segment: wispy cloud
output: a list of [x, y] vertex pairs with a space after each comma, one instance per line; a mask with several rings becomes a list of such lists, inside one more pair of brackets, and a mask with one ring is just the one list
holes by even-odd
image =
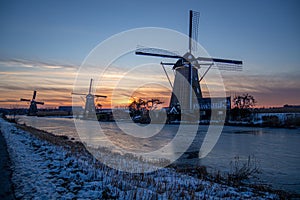
[[20, 97], [25, 98], [31, 98], [33, 89], [38, 91], [37, 99], [43, 101], [48, 102], [44, 105], [56, 106], [64, 104], [71, 104], [71, 93], [78, 66], [70, 64], [54, 62], [45, 62], [23, 59], [0, 59], [0, 93], [2, 94], [0, 98], [0, 106], [8, 107], [11, 103], [18, 103], [21, 105], [26, 106], [28, 105], [18, 101]]
[[0, 103], [18, 103], [21, 101], [18, 99], [0, 99]]
[[8, 67], [13, 66], [15, 66], [27, 68], [38, 68], [43, 69], [41, 68], [48, 69], [67, 69], [74, 70], [78, 69], [78, 66], [69, 64], [61, 64], [53, 62], [54, 63], [38, 61], [34, 60], [20, 59], [12, 58], [10, 59], [0, 59], [0, 65], [3, 65]]
[[225, 86], [228, 92], [232, 94], [250, 93], [255, 96], [258, 102], [258, 106], [281, 106], [284, 104], [300, 104], [300, 84], [299, 79], [300, 75], [300, 71], [295, 71], [293, 72], [272, 73], [268, 74], [239, 74], [236, 76], [224, 76], [224, 82]]
[[[72, 99], [71, 93], [73, 90], [77, 71], [79, 67], [75, 65], [55, 62], [45, 62], [22, 59], [0, 59], [0, 92], [2, 95], [0, 98], [0, 106], [18, 103], [20, 97], [25, 98], [31, 98], [33, 89], [38, 91], [38, 100], [45, 101], [45, 106], [71, 105]], [[89, 79], [99, 77], [100, 81], [94, 83], [94, 93], [109, 96], [105, 99], [98, 99], [103, 106], [110, 107], [113, 99], [115, 104], [127, 104], [129, 96], [135, 96], [141, 98], [148, 98], [159, 97], [168, 104], [171, 92], [167, 78], [161, 68], [149, 65], [140, 67], [128, 72], [121, 66], [109, 68], [104, 74], [100, 74], [100, 67], [95, 66], [82, 71], [81, 79], [77, 79], [78, 84], [74, 92], [88, 93]], [[225, 87], [228, 94], [233, 94], [250, 93], [255, 96], [258, 101], [260, 106], [269, 105], [281, 105], [286, 103], [293, 104], [299, 104], [300, 95], [300, 84], [299, 80], [300, 75], [300, 71], [292, 72], [265, 74], [256, 74], [245, 72], [236, 72], [224, 73], [223, 78]], [[217, 89], [222, 83], [210, 79], [205, 82]], [[206, 86], [204, 81], [201, 84], [203, 95], [209, 96]], [[74, 97], [78, 105], [83, 105], [82, 97]], [[172, 70], [168, 69], [172, 81], [173, 83], [174, 77]], [[147, 85], [150, 81], [152, 84]], [[153, 83], [157, 83], [156, 87]], [[140, 87], [135, 86], [140, 85]]]
[[299, 83], [300, 72], [295, 72], [288, 74], [284, 73], [280, 74], [274, 74], [270, 75], [264, 74], [252, 74], [244, 75], [246, 74], [235, 76], [228, 76], [224, 77], [224, 81], [225, 85], [228, 89], [243, 91], [244, 90], [253, 91], [257, 91], [266, 92], [271, 91], [276, 88], [300, 88], [300, 81]]

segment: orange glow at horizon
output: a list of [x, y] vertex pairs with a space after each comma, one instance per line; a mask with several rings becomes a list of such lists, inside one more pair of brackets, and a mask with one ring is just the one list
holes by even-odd
[[[25, 102], [20, 102], [20, 98], [31, 99], [33, 90], [37, 90], [37, 95], [36, 100], [45, 102], [45, 105], [38, 105], [38, 108], [56, 108], [60, 106], [72, 106], [72, 94], [77, 74], [77, 66], [64, 66], [49, 64], [50, 65], [27, 62], [6, 62], [1, 61], [0, 65], [5, 66], [5, 71], [0, 72], [0, 107], [7, 108], [27, 108], [29, 105]], [[134, 96], [138, 98], [146, 99], [157, 98], [164, 102], [163, 106], [168, 106], [171, 94], [171, 90], [168, 82], [164, 74], [157, 69], [153, 70], [153, 66], [143, 66], [143, 69], [137, 69], [126, 74], [125, 72], [114, 68], [103, 76], [101, 80], [94, 87], [94, 93], [109, 96], [105, 99], [101, 98], [95, 98], [96, 102], [102, 104], [103, 108], [110, 108], [116, 106], [128, 106], [130, 102], [130, 98]], [[300, 87], [298, 80], [283, 76], [275, 78], [259, 75], [246, 76], [241, 74], [236, 74], [230, 73], [224, 75], [223, 79], [227, 94], [227, 96], [231, 96], [248, 93], [254, 96], [257, 101], [257, 107], [279, 107], [285, 104], [300, 104], [298, 91]], [[201, 85], [202, 92], [205, 97], [210, 96], [204, 84], [210, 84], [215, 85], [217, 89], [221, 83], [209, 80], [206, 82], [202, 82]], [[79, 92], [84, 93], [88, 93], [89, 79], [88, 74], [86, 78], [80, 82]], [[79, 96], [74, 102], [74, 106], [84, 106], [84, 102], [85, 96]], [[286, 83], [283, 86], [282, 82]]]

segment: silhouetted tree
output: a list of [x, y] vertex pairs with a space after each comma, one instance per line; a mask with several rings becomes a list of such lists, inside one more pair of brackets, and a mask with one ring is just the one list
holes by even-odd
[[253, 96], [248, 94], [248, 93], [245, 94], [237, 96], [236, 95], [233, 99], [233, 104], [235, 107], [236, 108], [242, 109], [246, 109], [254, 107], [257, 102]]
[[234, 120], [238, 120], [245, 119], [249, 118], [251, 114], [251, 108], [254, 107], [257, 102], [253, 96], [247, 93], [242, 95], [236, 96], [233, 99], [233, 103], [234, 107], [231, 112], [231, 114]]
[[129, 105], [129, 110], [130, 116], [134, 119], [137, 117], [141, 118], [138, 120], [142, 123], [150, 123], [151, 120], [149, 115], [149, 111], [152, 110], [156, 109], [158, 104], [162, 104], [164, 102], [162, 102], [158, 99], [154, 99], [146, 100], [139, 98], [138, 99], [134, 99]]

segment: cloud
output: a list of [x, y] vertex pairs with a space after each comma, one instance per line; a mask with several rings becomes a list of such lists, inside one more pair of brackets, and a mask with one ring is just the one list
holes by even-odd
[[15, 103], [20, 102], [20, 99], [0, 99], [0, 103]]
[[288, 89], [295, 88], [300, 88], [300, 83], [299, 81], [300, 73], [296, 72], [292, 73], [288, 74], [287, 73], [281, 74], [274, 74], [270, 75], [266, 74], [254, 74], [233, 76], [229, 76], [223, 77], [225, 86], [229, 89], [236, 90], [244, 91], [263, 92], [272, 92], [272, 90], [277, 88]]
[[[0, 59], [0, 82], [1, 86], [0, 91], [2, 95], [0, 101], [1, 105], [18, 102], [20, 97], [27, 98], [31, 98], [33, 89], [38, 91], [38, 100], [45, 101], [47, 105], [55, 106], [71, 104], [72, 100], [71, 92], [73, 92], [77, 69], [80, 67], [74, 65], [35, 61], [23, 59]], [[128, 102], [127, 96], [134, 95], [140, 98], [149, 98], [158, 97], [162, 98], [167, 102], [171, 93], [167, 79], [161, 68], [153, 67], [151, 65], [138, 68], [126, 74], [126, 69], [121, 66], [117, 67], [110, 67], [102, 77], [99, 71], [99, 66], [90, 70], [85, 70], [82, 78], [77, 80], [78, 84], [74, 92], [88, 93], [89, 83], [90, 78], [100, 78], [100, 82], [95, 82], [94, 91], [96, 94], [107, 95], [109, 98], [99, 100], [104, 106], [109, 106], [112, 99], [113, 90], [117, 102], [124, 104]], [[255, 96], [260, 105], [282, 105], [286, 103], [293, 104], [299, 104], [300, 95], [300, 84], [299, 80], [300, 74], [300, 70], [294, 72], [290, 72], [262, 74], [256, 74], [245, 72], [224, 72], [223, 79], [228, 95], [236, 93], [238, 94], [249, 93]], [[205, 82], [201, 82], [202, 91], [204, 96], [208, 94], [204, 84], [210, 84], [217, 88], [221, 83], [210, 79]], [[153, 87], [153, 82], [167, 86], [167, 88], [160, 86]], [[173, 72], [168, 68], [172, 82], [174, 78]], [[82, 105], [82, 98], [78, 96], [78, 104]], [[135, 88], [136, 84], [142, 85], [140, 88]], [[150, 86], [146, 84], [151, 82]], [[93, 73], [93, 77], [89, 76]]]
[[266, 106], [264, 107], [273, 106], [281, 106], [285, 104], [300, 104], [300, 84], [299, 79], [300, 75], [300, 71], [295, 71], [293, 72], [288, 72], [264, 74], [240, 74], [237, 76], [232, 75], [223, 77], [226, 89], [228, 93], [233, 95], [235, 94], [250, 93], [256, 98], [258, 102], [257, 106]]
[[18, 59], [12, 58], [10, 59], [0, 59], [0, 65], [3, 65], [8, 67], [12, 66], [16, 66], [21, 67], [28, 68], [53, 69], [62, 69], [73, 70], [77, 70], [79, 66], [68, 64], [50, 63], [46, 62], [36, 61], [24, 59]]

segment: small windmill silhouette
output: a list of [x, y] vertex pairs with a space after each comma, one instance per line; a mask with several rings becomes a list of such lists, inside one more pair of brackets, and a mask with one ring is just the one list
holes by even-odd
[[30, 99], [26, 99], [22, 98], [19, 100], [22, 101], [30, 102], [30, 105], [28, 111], [28, 115], [31, 116], [36, 116], [38, 111], [37, 106], [37, 104], [44, 105], [44, 102], [40, 102], [35, 100], [37, 92], [37, 91], [34, 90], [33, 92], [33, 96], [31, 100]]
[[107, 98], [107, 96], [102, 95], [92, 94], [92, 88], [93, 78], [92, 80], [91, 78], [90, 83], [88, 94], [80, 93], [74, 93], [73, 91], [72, 95], [84, 95], [86, 96], [84, 112], [84, 118], [89, 119], [95, 118], [96, 112], [95, 101], [95, 97]]

